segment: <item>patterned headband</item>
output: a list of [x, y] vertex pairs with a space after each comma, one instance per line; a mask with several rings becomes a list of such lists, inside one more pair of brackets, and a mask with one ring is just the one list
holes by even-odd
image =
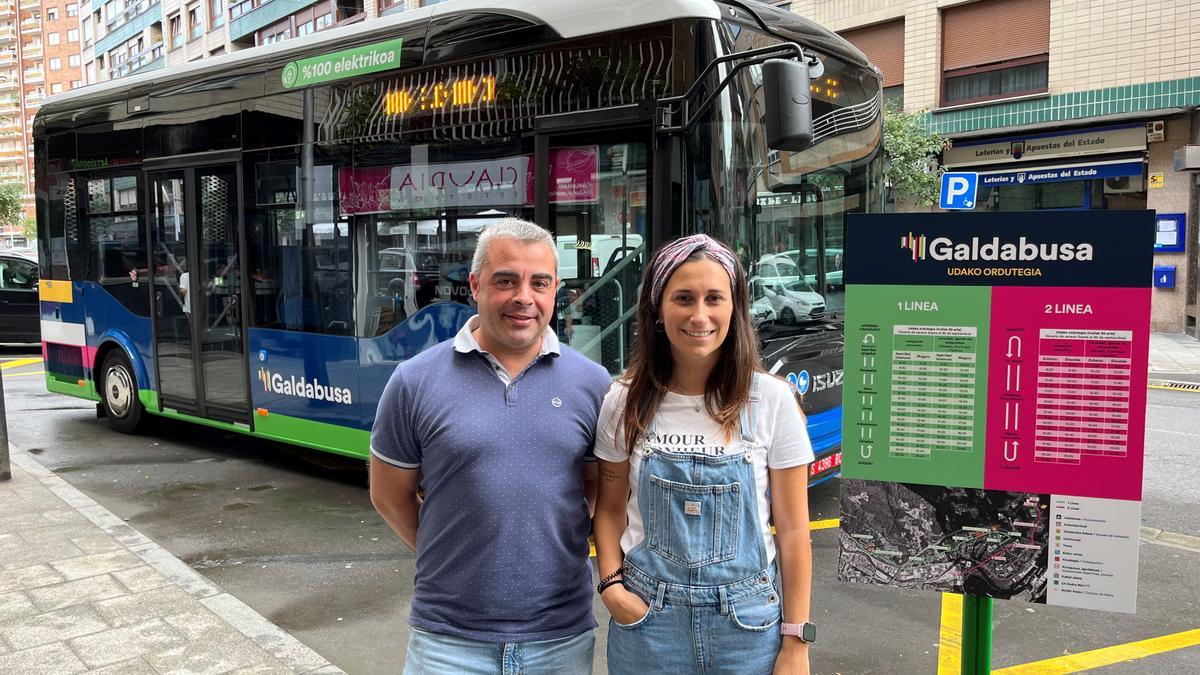
[[729, 275], [732, 290], [735, 285], [736, 258], [728, 248], [716, 240], [704, 234], [697, 234], [679, 239], [663, 247], [654, 263], [652, 274], [651, 300], [655, 308], [661, 306], [661, 297], [667, 281], [674, 271], [696, 251], [703, 251], [709, 258], [722, 266]]

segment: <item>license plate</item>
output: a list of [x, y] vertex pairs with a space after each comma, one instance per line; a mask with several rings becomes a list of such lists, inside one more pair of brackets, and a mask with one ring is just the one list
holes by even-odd
[[810, 477], [815, 476], [836, 467], [840, 466], [842, 458], [842, 454], [840, 451], [815, 461], [810, 466]]

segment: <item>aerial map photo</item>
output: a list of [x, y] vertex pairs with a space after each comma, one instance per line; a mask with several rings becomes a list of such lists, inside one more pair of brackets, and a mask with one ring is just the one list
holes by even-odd
[[980, 595], [1045, 603], [1046, 597], [1050, 495], [849, 479], [843, 479], [841, 489], [841, 520], [839, 578], [843, 581]]

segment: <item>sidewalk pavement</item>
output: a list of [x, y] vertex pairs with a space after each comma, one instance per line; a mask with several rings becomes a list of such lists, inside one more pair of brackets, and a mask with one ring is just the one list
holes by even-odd
[[1175, 379], [1200, 382], [1200, 341], [1182, 333], [1151, 333], [1149, 355], [1150, 380]]
[[14, 447], [12, 451], [12, 480], [0, 482], [0, 673], [286, 673], [343, 673], [338, 668], [38, 463], [34, 457]]

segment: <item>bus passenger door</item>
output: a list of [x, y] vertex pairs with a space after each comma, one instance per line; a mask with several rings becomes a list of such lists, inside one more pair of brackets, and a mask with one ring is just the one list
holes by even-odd
[[631, 355], [633, 318], [637, 307], [637, 293], [650, 242], [650, 134], [649, 125], [615, 130], [586, 130], [577, 128], [537, 136], [535, 158], [535, 201], [538, 223], [551, 229], [558, 249], [560, 286], [556, 303], [555, 326], [561, 340], [614, 373], [623, 372]]
[[249, 423], [243, 315], [241, 217], [238, 164], [222, 164], [149, 173], [151, 240], [154, 252], [154, 323], [159, 392], [163, 407], [188, 414], [229, 422]]

